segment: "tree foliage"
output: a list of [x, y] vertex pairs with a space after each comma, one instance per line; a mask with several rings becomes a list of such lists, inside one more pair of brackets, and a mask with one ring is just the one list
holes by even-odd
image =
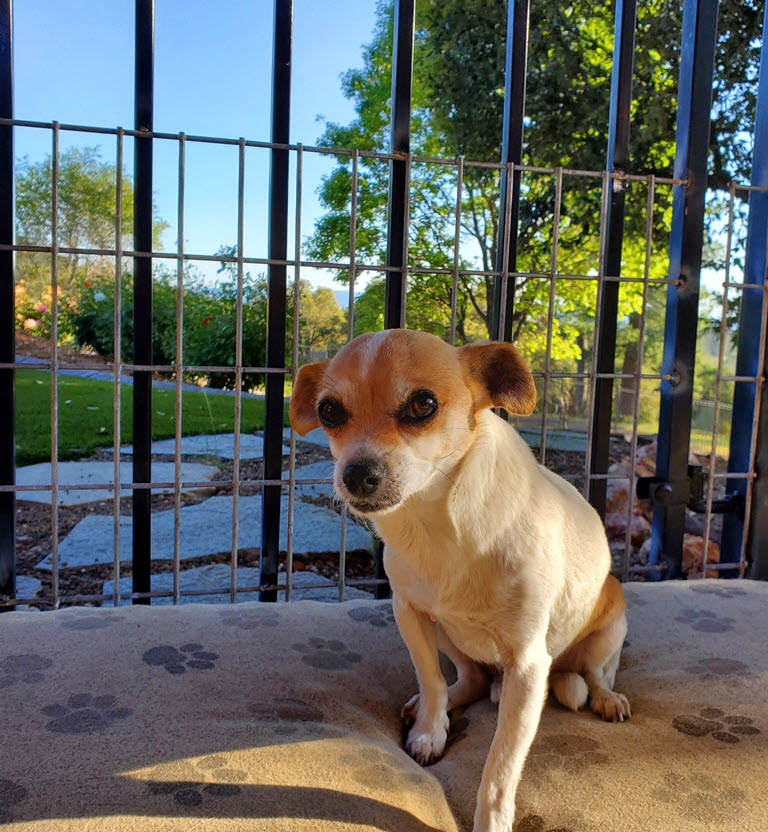
[[[506, 0], [418, 0], [411, 148], [418, 156], [489, 161], [499, 160], [503, 106]], [[537, 167], [600, 171], [605, 165], [614, 22], [612, 5], [579, 0], [570, 4], [534, 2], [531, 10], [524, 163]], [[537, 365], [546, 353], [550, 279], [526, 275], [549, 274], [554, 265], [561, 275], [596, 275], [599, 260], [601, 179], [564, 175], [557, 261], [553, 264], [554, 175], [523, 175], [517, 270], [528, 273], [516, 279], [513, 337]], [[638, 9], [629, 173], [672, 175], [681, 20], [680, 4], [671, 0], [645, 0]], [[711, 138], [711, 185], [722, 188], [730, 177], [746, 175], [750, 149], [743, 132], [754, 116], [754, 86], [759, 60], [760, 9], [754, 0], [734, 0], [721, 6]], [[327, 146], [388, 151], [392, 36], [392, 4], [381, 0], [372, 41], [364, 51], [362, 68], [349, 70], [342, 78], [342, 91], [354, 104], [356, 116], [349, 124], [328, 123], [320, 141]], [[456, 190], [455, 167], [414, 163], [411, 184], [410, 265], [426, 269], [452, 269]], [[497, 260], [499, 176], [496, 170], [466, 166], [462, 195], [461, 270], [493, 271]], [[552, 355], [555, 362], [583, 364], [591, 349], [590, 323], [596, 306], [596, 282], [558, 280], [555, 284]], [[318, 260], [344, 259], [349, 249], [351, 167], [348, 157], [338, 157], [337, 167], [323, 182], [319, 196], [325, 209], [309, 242], [310, 254]], [[386, 238], [387, 164], [363, 158], [360, 163], [357, 241], [359, 262], [384, 263]], [[450, 325], [451, 275], [418, 274], [409, 276], [408, 323], [445, 337]], [[493, 278], [461, 274], [456, 335], [460, 342], [489, 335], [488, 301]], [[628, 185], [622, 274], [640, 278], [645, 266], [646, 185]], [[664, 278], [671, 213], [671, 187], [657, 187], [652, 226], [650, 276]], [[356, 331], [381, 326], [382, 277], [372, 281], [358, 303]], [[629, 341], [640, 311], [640, 285], [623, 284], [620, 298], [621, 331]], [[719, 257], [716, 245], [710, 246], [710, 257]]]

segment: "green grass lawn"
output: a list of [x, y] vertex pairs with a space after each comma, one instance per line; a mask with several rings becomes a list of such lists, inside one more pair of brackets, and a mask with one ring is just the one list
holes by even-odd
[[[69, 376], [59, 376], [59, 460], [70, 460], [89, 456], [97, 449], [111, 446], [113, 442], [113, 383]], [[24, 465], [50, 460], [51, 438], [50, 420], [51, 406], [50, 374], [42, 371], [20, 370], [16, 372], [16, 410], [17, 464]], [[234, 425], [234, 396], [208, 395], [203, 391], [183, 393], [182, 410], [183, 435], [232, 432]], [[153, 439], [172, 438], [175, 434], [175, 390], [153, 389]], [[264, 427], [264, 401], [243, 398], [242, 403], [242, 432], [251, 432]], [[122, 384], [121, 444], [132, 442], [132, 413], [133, 387]]]

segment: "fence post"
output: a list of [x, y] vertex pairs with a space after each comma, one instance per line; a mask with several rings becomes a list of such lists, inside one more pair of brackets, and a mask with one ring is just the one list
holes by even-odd
[[[614, 46], [609, 115], [609, 129], [606, 170], [612, 173], [627, 173], [629, 161], [630, 114], [632, 99], [632, 85], [636, 19], [636, 0], [617, 0], [615, 15]], [[617, 320], [620, 283], [604, 278], [617, 277], [621, 275], [623, 237], [625, 210], [625, 190], [622, 183], [613, 180], [611, 189], [606, 228], [604, 232], [603, 271], [604, 279], [599, 316], [599, 332], [595, 333], [596, 369], [598, 374], [614, 374], [615, 366]], [[613, 379], [609, 377], [596, 377], [594, 383], [593, 424], [590, 474], [604, 474], [608, 472], [613, 396]], [[607, 483], [606, 479], [590, 479], [589, 488], [590, 502], [603, 517], [605, 513]]]
[[661, 381], [656, 477], [668, 483], [667, 501], [654, 507], [649, 563], [663, 566], [664, 577], [675, 578], [681, 574], [686, 505], [689, 495], [688, 461], [690, 442], [700, 274], [701, 269], [714, 57], [716, 44], [718, 0], [684, 0], [674, 177], [687, 183], [674, 186], [672, 223], [669, 247], [669, 278], [675, 281], [667, 291], [662, 373], [670, 377]]
[[[153, 129], [154, 32], [154, 0], [135, 0], [135, 131], [151, 133]], [[153, 244], [153, 139], [139, 137], [135, 139], [134, 230], [134, 249], [140, 253], [151, 253]], [[152, 442], [152, 370], [134, 371], [133, 380], [133, 484], [152, 482], [151, 448]], [[152, 257], [139, 256], [134, 259], [133, 362], [138, 365], [152, 365], [153, 313]], [[151, 489], [134, 489], [132, 501], [132, 592], [150, 592], [151, 586]], [[151, 598], [133, 599], [133, 604], [150, 604]]]
[[[15, 483], [14, 381], [14, 368], [0, 369], [0, 401], [4, 402], [0, 410], [0, 485], [12, 487]], [[0, 244], [9, 245], [14, 244], [14, 155], [13, 126], [3, 124], [0, 128]], [[11, 364], [15, 362], [15, 330], [14, 253], [9, 250], [0, 252], [0, 363]], [[15, 579], [16, 557], [15, 524], [15, 492], [0, 492], [0, 594], [16, 595]], [[0, 0], [0, 117], [11, 119], [13, 115], [12, 0]]]
[[[277, 144], [288, 144], [290, 139], [290, 114], [293, 7], [292, 0], [275, 0], [272, 90], [272, 121], [271, 142]], [[289, 150], [272, 148], [271, 153], [269, 219], [269, 259], [287, 260], [289, 177]], [[285, 378], [282, 372], [266, 374], [264, 449], [264, 480], [281, 480], [282, 458]], [[287, 266], [270, 264], [268, 268], [268, 306], [266, 368], [284, 369], [286, 353]], [[277, 585], [280, 544], [281, 485], [264, 485], [262, 493], [262, 530], [260, 556], [260, 586]], [[261, 591], [260, 601], [271, 602], [277, 601], [277, 591]]]
[[[388, 216], [386, 265], [398, 270], [385, 273], [384, 329], [404, 327], [405, 322], [408, 258], [408, 214], [410, 179], [410, 132], [415, 24], [415, 0], [396, 0], [394, 8], [391, 96], [391, 131], [390, 152], [400, 157], [390, 161], [389, 172]], [[379, 541], [376, 546], [374, 570], [375, 579], [386, 580], [383, 562], [383, 543]], [[390, 597], [389, 584], [375, 584], [374, 594], [377, 599]]]
[[[523, 155], [524, 121], [529, 25], [530, 0], [508, 0], [505, 64], [505, 90], [502, 135], [502, 162], [506, 165], [521, 165]], [[509, 183], [509, 167], [505, 167], [500, 175], [499, 236], [497, 244], [496, 271], [500, 273], [495, 279], [490, 319], [492, 336], [496, 340], [511, 341], [514, 309], [514, 277], [510, 282], [509, 274], [516, 272], [521, 175], [520, 170], [514, 170]]]
[[[728, 468], [729, 472], [748, 473], [753, 463], [753, 441], [757, 439], [757, 451], [754, 461], [757, 476], [751, 489], [746, 478], [727, 479], [726, 491], [751, 497], [750, 517], [751, 521], [747, 544], [747, 556], [752, 565], [752, 577], [768, 580], [768, 403], [765, 395], [758, 401], [764, 381], [766, 359], [761, 342], [768, 303], [766, 280], [768, 233], [768, 191], [753, 190], [749, 194], [749, 211], [744, 273], [744, 283], [755, 287], [742, 289], [736, 368], [736, 376], [758, 378], [762, 368], [763, 378], [760, 382], [735, 382]], [[751, 177], [751, 186], [768, 188], [768, 52], [763, 45], [758, 86]], [[721, 563], [741, 562], [744, 530], [744, 520], [735, 514], [725, 514], [723, 525]], [[766, 7], [762, 32], [768, 32], [768, 7]], [[735, 577], [740, 573], [735, 570], [730, 576]]]

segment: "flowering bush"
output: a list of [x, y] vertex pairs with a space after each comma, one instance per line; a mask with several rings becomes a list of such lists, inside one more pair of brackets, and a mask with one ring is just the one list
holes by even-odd
[[[40, 294], [31, 292], [26, 281], [22, 279], [15, 284], [15, 316], [16, 328], [44, 338], [50, 338], [51, 333], [53, 300], [52, 289], [50, 285], [44, 288]], [[57, 293], [61, 311], [62, 305], [62, 292], [59, 286]], [[72, 301], [66, 300], [63, 308], [70, 306]]]
[[[226, 280], [213, 287], [191, 276], [185, 279], [183, 329], [183, 360], [185, 365], [234, 367], [235, 361], [237, 289], [235, 282]], [[79, 347], [88, 346], [107, 359], [114, 358], [114, 327], [115, 285], [113, 277], [92, 277], [80, 285], [74, 305], [66, 311], [66, 329]], [[161, 365], [175, 364], [176, 359], [176, 314], [177, 292], [175, 275], [155, 275], [153, 286], [153, 363]], [[245, 281], [243, 295], [243, 366], [263, 366], [265, 361], [266, 294], [263, 282], [249, 277]], [[133, 278], [126, 274], [121, 282], [121, 336], [122, 359], [124, 363], [133, 363]], [[187, 374], [190, 379], [206, 381], [210, 386], [233, 388], [235, 383], [234, 371], [213, 374], [195, 373]], [[261, 383], [259, 374], [247, 374], [243, 380], [244, 388], [249, 389]]]

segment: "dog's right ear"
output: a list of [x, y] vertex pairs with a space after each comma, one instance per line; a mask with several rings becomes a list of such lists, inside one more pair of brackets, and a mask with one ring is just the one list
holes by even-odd
[[311, 430], [320, 426], [316, 411], [318, 392], [320, 388], [320, 381], [329, 362], [326, 360], [303, 366], [299, 371], [294, 383], [289, 408], [289, 416], [292, 427], [300, 436], [304, 436]]
[[526, 416], [531, 414], [535, 408], [537, 394], [534, 380], [518, 351], [511, 344], [504, 342], [486, 342], [459, 347], [460, 360], [480, 391], [476, 398], [480, 407], [500, 407], [513, 414]]

